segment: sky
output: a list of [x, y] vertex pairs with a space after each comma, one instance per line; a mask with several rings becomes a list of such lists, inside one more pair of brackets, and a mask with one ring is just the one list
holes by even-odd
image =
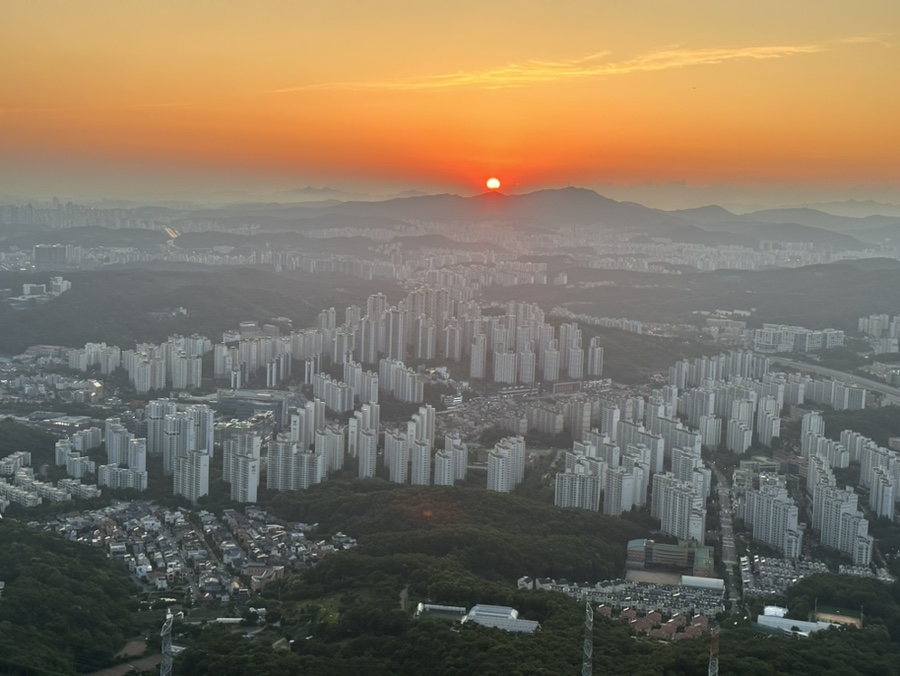
[[895, 0], [626, 0], [481, 2], [238, 0], [4, 0], [0, 36], [0, 195], [149, 198], [274, 193], [308, 185], [377, 193], [411, 190], [476, 194], [491, 175], [500, 178], [505, 193], [574, 185], [595, 188], [609, 196], [669, 207], [715, 202], [785, 204], [847, 199], [900, 202], [900, 3]]

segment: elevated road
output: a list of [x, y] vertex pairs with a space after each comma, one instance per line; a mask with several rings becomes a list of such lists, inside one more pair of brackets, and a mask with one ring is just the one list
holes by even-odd
[[826, 376], [863, 387], [870, 391], [882, 394], [896, 404], [900, 404], [900, 389], [880, 382], [834, 369], [782, 357], [770, 357], [771, 364], [782, 364], [800, 371]]

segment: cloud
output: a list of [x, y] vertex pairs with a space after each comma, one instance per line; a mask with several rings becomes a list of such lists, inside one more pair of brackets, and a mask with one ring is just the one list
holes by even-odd
[[834, 41], [839, 44], [874, 44], [879, 45], [885, 48], [891, 48], [893, 45], [885, 39], [875, 36], [848, 36]]
[[329, 82], [277, 89], [267, 93], [287, 93], [315, 90], [342, 89], [415, 91], [468, 87], [492, 89], [521, 87], [529, 85], [583, 78], [598, 78], [625, 75], [633, 73], [661, 71], [696, 66], [721, 64], [729, 61], [777, 59], [829, 51], [837, 44], [879, 44], [886, 47], [891, 46], [876, 37], [854, 36], [824, 43], [737, 47], [686, 48], [677, 46], [656, 51], [619, 61], [609, 59], [610, 52], [600, 52], [576, 59], [559, 61], [542, 61], [534, 60], [478, 71], [449, 73], [402, 80]]

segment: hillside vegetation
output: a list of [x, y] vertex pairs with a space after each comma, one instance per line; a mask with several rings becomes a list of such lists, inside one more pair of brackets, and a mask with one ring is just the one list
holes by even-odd
[[0, 605], [0, 669], [3, 673], [22, 674], [69, 674], [89, 672], [107, 665], [121, 648], [132, 629], [131, 600], [134, 589], [124, 567], [106, 558], [102, 550], [70, 542], [53, 535], [33, 530], [15, 520], [0, 520], [0, 579], [6, 583]]
[[[268, 586], [258, 603], [280, 620], [280, 627], [265, 629], [252, 640], [239, 640], [223, 627], [209, 627], [175, 664], [177, 675], [265, 673], [269, 675], [353, 673], [380, 674], [552, 674], [579, 673], [584, 629], [584, 604], [558, 593], [517, 590], [513, 580], [523, 574], [594, 580], [620, 575], [626, 539], [638, 534], [636, 526], [600, 515], [531, 503], [513, 496], [461, 488], [393, 488], [374, 481], [340, 485], [321, 485], [304, 492], [279, 495], [271, 508], [283, 517], [318, 522], [316, 533], [342, 531], [359, 538], [358, 548], [329, 555], [316, 566]], [[726, 624], [721, 635], [721, 672], [748, 676], [785, 674], [854, 676], [894, 673], [900, 650], [891, 627], [896, 611], [896, 584], [874, 612], [879, 613], [865, 629], [827, 632], [802, 640], [759, 633], [744, 625]], [[707, 674], [708, 638], [666, 644], [632, 637], [627, 625], [597, 617], [594, 624], [593, 673], [649, 676]], [[517, 607], [522, 618], [540, 621], [541, 628], [536, 634], [513, 634], [469, 624], [456, 628], [448, 621], [411, 617], [417, 601], [470, 607], [477, 602]], [[829, 600], [838, 603], [854, 593], [845, 586]], [[867, 599], [873, 590], [859, 590]], [[886, 591], [880, 583], [864, 581]]]
[[[337, 273], [319, 274], [294, 273], [281, 275], [254, 268], [234, 268], [226, 270], [195, 271], [132, 269], [115, 269], [66, 273], [66, 278], [72, 281], [71, 290], [43, 305], [27, 310], [13, 310], [7, 303], [0, 303], [0, 354], [17, 354], [32, 344], [57, 344], [72, 347], [83, 346], [85, 342], [105, 342], [129, 349], [138, 342], [161, 341], [170, 335], [198, 333], [219, 341], [223, 330], [236, 328], [242, 320], [255, 320], [264, 323], [278, 316], [289, 317], [299, 329], [311, 325], [320, 310], [330, 307], [342, 308], [363, 301], [372, 291], [371, 282]], [[43, 276], [0, 274], [0, 287], [16, 288], [26, 281], [46, 281]], [[188, 314], [175, 314], [172, 318], [157, 319], [151, 313], [172, 311], [184, 307]], [[381, 284], [387, 294], [396, 294], [395, 286], [388, 281]]]
[[[747, 325], [758, 326], [765, 322], [793, 324], [813, 328], [831, 327], [851, 331], [856, 331], [858, 317], [900, 305], [900, 268], [880, 260], [835, 263], [790, 269], [695, 272], [678, 275], [638, 273], [628, 271], [576, 268], [567, 270], [570, 286], [549, 285], [490, 288], [484, 293], [487, 300], [505, 301], [511, 299], [536, 302], [547, 308], [562, 304], [573, 312], [597, 316], [622, 317], [649, 322], [688, 322], [695, 310], [753, 310]], [[578, 283], [612, 282], [612, 285], [580, 289]]]
[[630, 522], [582, 510], [566, 510], [512, 496], [489, 492], [479, 488], [447, 487], [401, 487], [378, 480], [363, 482], [322, 484], [303, 492], [278, 494], [270, 507], [282, 518], [316, 524], [320, 532], [341, 531], [359, 539], [361, 546], [356, 553], [361, 556], [384, 557], [394, 554], [419, 554], [452, 562], [461, 572], [512, 583], [521, 575], [562, 577], [575, 580], [597, 580], [621, 574], [624, 569], [625, 543], [644, 534]]

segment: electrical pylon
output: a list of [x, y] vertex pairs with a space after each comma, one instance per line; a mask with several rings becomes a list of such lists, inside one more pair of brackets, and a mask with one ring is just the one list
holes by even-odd
[[719, 627], [717, 625], [711, 629], [711, 635], [710, 652], [708, 670], [708, 676], [718, 676], [719, 672]]
[[585, 634], [583, 650], [583, 657], [582, 676], [592, 676], [592, 662], [593, 640], [593, 612], [589, 598], [585, 603]]
[[160, 676], [172, 676], [172, 671], [173, 653], [171, 635], [171, 631], [174, 618], [172, 612], [167, 612], [166, 619], [160, 633], [162, 640], [161, 652], [162, 656], [162, 660], [160, 664]]

